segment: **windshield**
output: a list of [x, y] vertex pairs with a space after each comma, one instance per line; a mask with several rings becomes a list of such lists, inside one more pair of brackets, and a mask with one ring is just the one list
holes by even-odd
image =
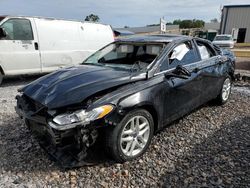
[[214, 40], [217, 41], [231, 40], [232, 40], [232, 37], [230, 36], [216, 36]]
[[163, 44], [151, 43], [153, 44], [147, 43], [133, 43], [115, 42], [117, 43], [113, 43], [98, 51], [84, 61], [83, 64], [90, 64], [94, 65], [101, 66], [111, 67], [124, 70], [128, 70], [133, 72], [146, 70], [147, 66], [160, 54], [163, 48]]

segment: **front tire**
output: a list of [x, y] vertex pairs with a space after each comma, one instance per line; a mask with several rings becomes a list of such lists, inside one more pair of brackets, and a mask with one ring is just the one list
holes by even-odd
[[107, 130], [106, 139], [106, 146], [109, 153], [117, 162], [123, 162], [132, 160], [144, 154], [149, 146], [153, 136], [154, 128], [154, 122], [152, 116], [148, 111], [142, 109], [138, 109], [132, 111], [126, 115], [123, 119], [117, 126]]
[[230, 77], [226, 77], [222, 85], [222, 87], [220, 93], [217, 97], [216, 99], [218, 104], [222, 105], [226, 103], [228, 100], [230, 96], [231, 92], [231, 90], [232, 82]]
[[0, 86], [2, 84], [3, 76], [3, 75], [0, 71]]

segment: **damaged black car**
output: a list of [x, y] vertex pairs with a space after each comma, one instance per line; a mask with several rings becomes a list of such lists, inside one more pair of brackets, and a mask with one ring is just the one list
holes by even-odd
[[117, 40], [98, 51], [84, 61], [81, 65], [62, 69], [42, 77], [36, 80], [19, 90], [20, 94], [16, 97], [17, 101], [16, 111], [36, 136], [43, 147], [64, 165], [73, 166], [80, 166], [85, 164], [89, 151], [97, 144], [97, 140], [102, 137], [103, 150], [107, 151], [116, 161], [122, 162], [134, 159], [142, 155], [147, 149], [154, 134], [162, 128], [210, 100], [215, 100], [220, 104], [226, 103], [230, 95], [232, 82], [234, 75], [235, 58], [231, 51], [221, 49], [206, 40], [184, 36], [172, 35], [152, 35], [148, 36], [136, 36]]

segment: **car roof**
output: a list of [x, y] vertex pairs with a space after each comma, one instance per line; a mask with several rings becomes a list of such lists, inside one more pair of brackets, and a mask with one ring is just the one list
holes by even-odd
[[56, 20], [67, 21], [78, 22], [85, 23], [89, 23], [99, 25], [108, 25], [109, 27], [109, 24], [107, 24], [96, 22], [88, 21], [84, 21], [73, 19], [65, 19], [61, 18], [47, 17], [37, 16], [33, 16], [17, 15], [0, 15], [0, 17], [4, 18], [8, 17], [6, 18], [34, 18], [48, 20]]
[[120, 38], [116, 40], [122, 42], [157, 42], [166, 43], [175, 41], [183, 39], [190, 39], [193, 37], [182, 35], [162, 34], [158, 34], [160, 35], [135, 35], [128, 37], [124, 38]]

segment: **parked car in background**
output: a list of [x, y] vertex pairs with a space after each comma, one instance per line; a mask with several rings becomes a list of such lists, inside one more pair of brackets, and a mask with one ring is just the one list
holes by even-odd
[[232, 35], [228, 35], [224, 34], [222, 35], [218, 35], [214, 38], [213, 43], [222, 48], [233, 48], [235, 43], [235, 41], [233, 39]]
[[19, 90], [16, 111], [25, 121], [27, 125], [37, 137], [42, 146], [66, 167], [80, 166], [88, 161], [88, 155], [94, 145], [99, 143], [97, 138], [104, 138], [104, 148], [116, 161], [122, 162], [134, 159], [142, 155], [148, 148], [154, 134], [170, 123], [190, 112], [204, 103], [214, 99], [220, 104], [226, 103], [229, 99], [234, 71], [235, 58], [229, 50], [226, 54], [219, 48], [206, 40], [184, 36], [172, 35], [150, 35], [118, 39], [95, 53], [78, 66], [62, 69], [38, 79]]
[[2, 16], [0, 19], [0, 84], [4, 76], [15, 75], [41, 73], [49, 73], [62, 67], [80, 64], [83, 60], [92, 54], [93, 52], [114, 41], [114, 38], [112, 29], [109, 25], [105, 25], [96, 23], [71, 21], [36, 17], [26, 17], [20, 16], [16, 17], [10, 16]]

